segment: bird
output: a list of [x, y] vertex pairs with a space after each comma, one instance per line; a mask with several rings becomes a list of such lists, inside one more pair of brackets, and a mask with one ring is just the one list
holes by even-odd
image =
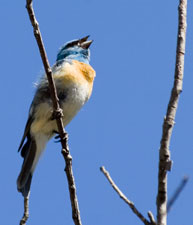
[[[89, 48], [93, 41], [94, 40], [88, 40], [89, 36], [87, 36], [80, 39], [73, 40], [68, 42], [61, 47], [58, 52], [55, 63], [52, 68], [53, 77], [55, 84], [60, 107], [63, 111], [63, 116], [62, 118], [64, 127], [69, 123], [91, 96], [95, 75], [95, 71], [89, 63], [90, 61], [90, 52]], [[29, 111], [28, 119], [24, 131], [18, 150], [23, 158], [23, 163], [17, 179], [17, 189], [24, 197], [28, 197], [30, 190], [33, 174], [40, 157], [45, 149], [47, 143], [58, 131], [56, 120], [53, 119], [53, 106], [50, 94], [47, 77], [43, 75], [36, 86], [36, 90]]]

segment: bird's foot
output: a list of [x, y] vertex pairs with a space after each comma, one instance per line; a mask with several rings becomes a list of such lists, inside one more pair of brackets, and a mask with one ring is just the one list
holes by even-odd
[[57, 141], [53, 141], [56, 143], [61, 142], [61, 139], [66, 140], [68, 140], [68, 135], [65, 131], [64, 136], [62, 139], [58, 131], [52, 131], [56, 134], [58, 134], [53, 138]]
[[56, 119], [64, 117], [63, 116], [63, 111], [60, 107], [59, 109], [53, 111], [52, 115], [51, 120], [55, 120]]

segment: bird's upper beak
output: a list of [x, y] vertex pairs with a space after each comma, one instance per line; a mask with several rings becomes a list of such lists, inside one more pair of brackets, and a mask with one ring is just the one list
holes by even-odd
[[93, 41], [94, 40], [87, 40], [89, 37], [89, 35], [81, 39], [79, 39], [79, 44], [82, 48], [87, 49], [89, 48]]

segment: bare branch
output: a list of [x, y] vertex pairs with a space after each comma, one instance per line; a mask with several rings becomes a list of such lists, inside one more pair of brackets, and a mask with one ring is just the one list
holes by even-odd
[[148, 214], [148, 216], [152, 225], [156, 225], [156, 222], [153, 215], [151, 211], [149, 211]]
[[184, 64], [185, 44], [186, 34], [186, 28], [187, 24], [186, 20], [187, 8], [187, 0], [180, 0], [179, 9], [179, 16], [178, 33], [177, 44], [176, 59], [175, 72], [173, 88], [171, 94], [167, 110], [166, 117], [164, 118], [162, 135], [159, 153], [159, 165], [158, 182], [157, 205], [157, 225], [166, 225], [167, 223], [167, 173], [171, 168], [170, 149], [169, 151], [170, 142], [176, 113], [178, 104], [179, 96], [182, 91], [183, 78]]
[[167, 212], [169, 212], [172, 206], [179, 196], [182, 191], [186, 185], [189, 179], [189, 177], [185, 176], [184, 176], [181, 182], [175, 191], [172, 197], [171, 196], [171, 200], [170, 198], [167, 205]]
[[26, 223], [29, 217], [29, 193], [28, 196], [24, 198], [24, 214], [21, 220], [20, 221], [20, 225], [26, 225]]
[[137, 209], [134, 204], [134, 203], [129, 200], [128, 199], [121, 191], [118, 187], [114, 182], [111, 177], [109, 173], [104, 167], [103, 165], [102, 167], [100, 167], [101, 172], [103, 172], [103, 173], [113, 188], [117, 193], [120, 197], [122, 199], [123, 199], [126, 204], [128, 204], [131, 209], [136, 216], [146, 225], [155, 225], [155, 221], [152, 214], [151, 214], [150, 218], [151, 216], [151, 222], [148, 221]]
[[34, 35], [36, 39], [39, 49], [42, 60], [47, 77], [49, 83], [50, 93], [53, 104], [53, 116], [56, 120], [60, 137], [61, 139], [62, 150], [62, 154], [66, 163], [66, 165], [65, 170], [68, 182], [68, 186], [70, 194], [71, 205], [72, 209], [72, 215], [74, 222], [75, 225], [81, 225], [81, 221], [79, 209], [78, 202], [76, 194], [76, 189], [72, 168], [72, 158], [69, 152], [67, 133], [64, 130], [64, 128], [62, 118], [62, 111], [60, 108], [58, 99], [55, 84], [52, 75], [52, 71], [49, 64], [46, 52], [44, 46], [39, 27], [38, 23], [35, 17], [35, 15], [32, 4], [32, 0], [26, 0], [26, 6], [29, 16], [32, 25], [34, 30]]

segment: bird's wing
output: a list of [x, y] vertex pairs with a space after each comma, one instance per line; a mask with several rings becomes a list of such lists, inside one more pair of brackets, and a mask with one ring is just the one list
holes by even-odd
[[30, 114], [26, 124], [23, 136], [20, 144], [18, 149], [18, 153], [20, 151], [23, 145], [25, 139], [29, 134], [30, 128], [33, 121], [32, 115], [31, 117]]

